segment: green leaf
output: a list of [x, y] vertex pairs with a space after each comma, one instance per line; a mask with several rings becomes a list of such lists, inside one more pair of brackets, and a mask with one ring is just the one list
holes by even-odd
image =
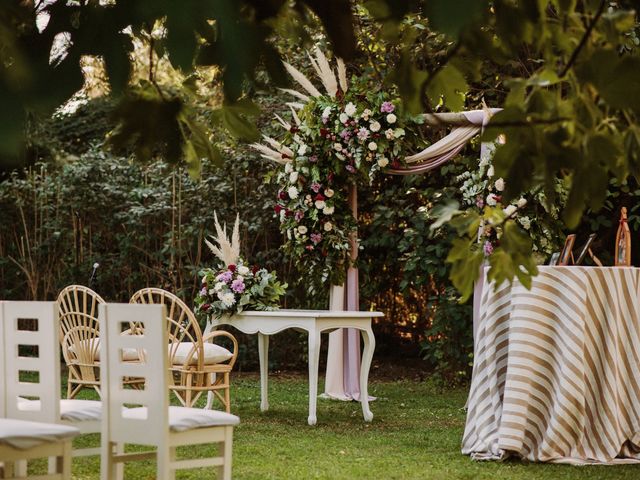
[[475, 21], [482, 17], [483, 12], [488, 11], [488, 2], [485, 0], [458, 0], [454, 1], [446, 0], [429, 0], [425, 6], [425, 12], [433, 28], [456, 38], [463, 29]]
[[433, 231], [439, 228], [449, 221], [455, 216], [461, 213], [459, 209], [460, 206], [458, 202], [454, 200], [452, 200], [446, 203], [438, 205], [432, 209], [431, 216], [438, 219], [430, 226], [430, 230]]
[[473, 291], [474, 283], [478, 276], [480, 267], [484, 259], [483, 252], [478, 248], [474, 240], [470, 239], [465, 239], [457, 238], [453, 240], [451, 249], [445, 261], [452, 264], [451, 269], [450, 278], [453, 284], [460, 293], [462, 297], [461, 302], [465, 301], [469, 298]]
[[464, 77], [459, 70], [451, 65], [447, 65], [434, 75], [427, 88], [427, 94], [431, 101], [432, 105], [438, 105], [441, 99], [446, 107], [453, 111], [459, 111], [463, 109], [465, 101], [465, 97], [468, 90], [468, 85]]

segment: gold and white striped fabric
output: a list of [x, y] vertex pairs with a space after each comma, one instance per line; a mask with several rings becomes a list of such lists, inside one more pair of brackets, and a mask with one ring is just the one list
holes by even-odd
[[462, 451], [475, 459], [500, 460], [512, 454], [530, 461], [569, 463], [621, 463], [640, 461], [640, 269], [608, 267], [541, 267], [530, 291], [516, 281], [512, 286], [505, 283], [494, 292], [494, 285], [485, 283], [477, 337], [475, 358]]

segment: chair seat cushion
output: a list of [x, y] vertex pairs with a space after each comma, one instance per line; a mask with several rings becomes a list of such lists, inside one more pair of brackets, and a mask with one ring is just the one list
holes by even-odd
[[[203, 344], [204, 356], [204, 365], [211, 365], [221, 363], [230, 359], [234, 356], [230, 351], [223, 347], [212, 343], [205, 342]], [[171, 353], [175, 348], [175, 354], [173, 358], [173, 364], [178, 365], [184, 365], [193, 348], [194, 344], [191, 342], [180, 342], [176, 348], [174, 345], [168, 345]], [[199, 351], [196, 351], [189, 361], [189, 365], [197, 365]]]
[[[93, 360], [97, 362], [100, 361], [100, 351], [101, 347], [99, 338], [92, 339], [88, 339], [79, 341], [79, 349], [75, 344], [68, 347], [68, 351], [77, 356], [79, 355], [79, 351], [86, 350], [93, 352]], [[137, 349], [133, 348], [125, 348], [123, 351], [123, 361], [138, 361], [139, 357]]]
[[[169, 406], [169, 424], [171, 431], [178, 432], [199, 428], [215, 426], [234, 426], [239, 424], [240, 418], [235, 415], [220, 411], [185, 407]], [[123, 411], [123, 418], [134, 419], [146, 419], [147, 415], [147, 407], [137, 407]]]
[[76, 436], [80, 433], [77, 428], [69, 426], [9, 419], [0, 418], [0, 444], [9, 446], [17, 449], [24, 450], [40, 446], [46, 444], [70, 439]]
[[[92, 421], [101, 420], [102, 416], [102, 404], [100, 401], [90, 400], [68, 399], [62, 399], [60, 402], [60, 411], [61, 419], [67, 421]], [[40, 400], [35, 400], [21, 399], [18, 404], [18, 409], [22, 411], [40, 411]]]

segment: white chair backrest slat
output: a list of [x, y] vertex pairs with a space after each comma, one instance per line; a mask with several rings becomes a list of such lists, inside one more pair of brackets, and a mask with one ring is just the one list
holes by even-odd
[[[59, 322], [56, 302], [7, 301], [2, 304], [3, 313], [4, 353], [4, 375], [6, 384], [5, 409], [8, 418], [54, 423], [58, 423], [60, 416], [60, 356], [58, 338]], [[18, 408], [21, 397], [40, 400], [40, 409], [24, 411]]]
[[[166, 438], [168, 430], [168, 394], [169, 374], [167, 354], [168, 339], [164, 305], [116, 304], [104, 304], [99, 306], [99, 314], [103, 343], [101, 355], [101, 387], [103, 403], [103, 432], [108, 430], [108, 438], [113, 442], [148, 444], [150, 439], [155, 439], [159, 442]], [[123, 407], [143, 406], [147, 408], [147, 416], [143, 419], [122, 418]], [[123, 379], [132, 377], [145, 379], [144, 389], [124, 388]], [[143, 323], [143, 335], [121, 335], [130, 325]], [[123, 360], [123, 352], [132, 348], [141, 353], [139, 362]]]

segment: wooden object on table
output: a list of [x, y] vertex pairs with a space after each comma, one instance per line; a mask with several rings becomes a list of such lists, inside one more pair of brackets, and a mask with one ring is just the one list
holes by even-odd
[[583, 247], [581, 248], [577, 258], [575, 261], [575, 265], [580, 265], [588, 253], [593, 259], [594, 255], [591, 251], [591, 246], [596, 236], [595, 232], [588, 237], [588, 238]]
[[573, 262], [573, 255], [572, 251], [575, 240], [576, 234], [571, 234], [567, 236], [567, 237], [557, 265], [562, 266], [566, 266]]
[[[226, 411], [230, 413], [230, 374], [237, 358], [238, 350], [237, 340], [231, 333], [219, 330], [203, 336], [200, 327], [194, 314], [185, 303], [172, 293], [158, 288], [145, 288], [135, 292], [129, 303], [150, 304], [160, 304], [166, 307], [169, 342], [169, 362], [172, 380], [169, 386], [183, 406], [192, 407], [204, 392], [213, 392], [224, 406]], [[231, 340], [233, 347], [232, 353], [212, 343], [214, 339], [223, 337]], [[136, 330], [140, 326], [132, 325], [132, 330]], [[211, 408], [211, 401], [208, 401], [207, 408]], [[215, 357], [221, 354], [224, 360]]]
[[[167, 353], [168, 334], [173, 328], [173, 319], [167, 314], [163, 305], [106, 304], [100, 306], [100, 316], [105, 338], [104, 358], [101, 365], [103, 384], [104, 409], [101, 442], [101, 480], [113, 480], [117, 478], [118, 467], [126, 462], [152, 459], [156, 459], [157, 471], [156, 478], [163, 480], [175, 479], [175, 471], [183, 469], [217, 467], [217, 479], [231, 480], [233, 427], [239, 423], [239, 417], [225, 412], [183, 407], [169, 406], [169, 376], [165, 373], [171, 367]], [[141, 377], [145, 379], [145, 388], [140, 390], [122, 388], [121, 380], [123, 376]], [[117, 452], [118, 444], [156, 446], [155, 450], [130, 453]], [[140, 362], [126, 362], [121, 357], [121, 352], [127, 349], [134, 349], [145, 353]], [[216, 448], [204, 458], [194, 458], [192, 446], [218, 444]], [[135, 324], [144, 331], [144, 335], [121, 335], [122, 327]], [[190, 446], [190, 458], [177, 458], [177, 447]], [[211, 478], [211, 472], [201, 472], [198, 477]], [[125, 408], [135, 404], [136, 408]]]
[[627, 211], [626, 207], [622, 207], [620, 217], [616, 238], [615, 253], [615, 266], [631, 266], [631, 236], [627, 220]]
[[100, 395], [99, 362], [99, 338], [98, 305], [105, 303], [101, 296], [89, 288], [81, 285], [71, 285], [64, 288], [58, 295], [57, 302], [60, 319], [60, 341], [62, 345], [63, 356], [68, 369], [67, 392], [67, 398], [72, 399], [84, 388], [92, 388]]

